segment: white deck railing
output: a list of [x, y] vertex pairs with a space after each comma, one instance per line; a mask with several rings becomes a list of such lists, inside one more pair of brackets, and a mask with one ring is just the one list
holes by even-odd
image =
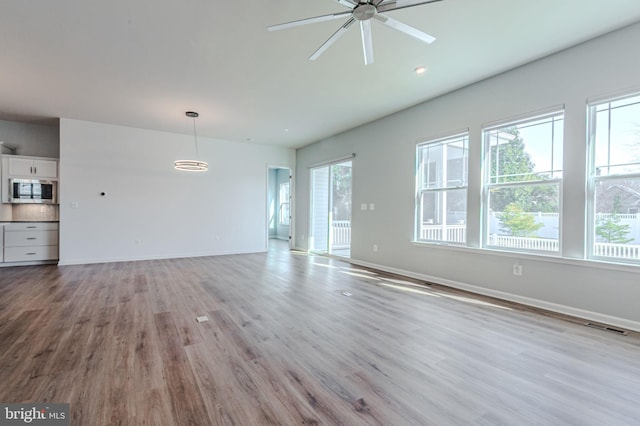
[[594, 245], [594, 255], [597, 256], [611, 257], [627, 259], [640, 259], [640, 245], [621, 244], [607, 243], [600, 243], [596, 242]]
[[[531, 237], [521, 237], [497, 235], [489, 235], [488, 244], [490, 246], [536, 251], [559, 252], [559, 240], [551, 239]], [[466, 224], [445, 226], [439, 225], [423, 225], [420, 231], [420, 239], [425, 240], [464, 243], [466, 239]], [[615, 258], [640, 260], [640, 245], [622, 244], [595, 242], [594, 247], [594, 256], [610, 257]], [[337, 249], [350, 247], [351, 239], [351, 221], [332, 221], [332, 248]]]
[[[490, 246], [519, 249], [536, 251], [559, 252], [559, 241], [556, 239], [551, 239], [532, 237], [521, 237], [497, 235], [489, 235], [488, 244]], [[420, 239], [424, 240], [453, 242], [458, 243], [464, 243], [466, 240], [466, 225], [452, 225], [444, 227], [441, 225], [423, 225], [420, 231]], [[614, 258], [640, 260], [640, 245], [607, 243], [597, 242], [594, 245], [594, 256], [610, 257]], [[442, 238], [444, 232], [446, 239]]]
[[528, 250], [549, 251], [559, 251], [559, 243], [557, 239], [550, 239], [530, 237], [520, 237], [496, 235], [489, 235], [488, 241], [488, 245], [508, 248], [512, 248]]
[[420, 235], [420, 239], [427, 240], [444, 241], [461, 243], [466, 241], [466, 225], [462, 224], [463, 225], [451, 225], [447, 226], [437, 225], [424, 225], [421, 230]]
[[343, 220], [341, 221], [332, 221], [332, 248], [346, 248], [350, 247], [351, 235], [351, 226], [350, 221]]

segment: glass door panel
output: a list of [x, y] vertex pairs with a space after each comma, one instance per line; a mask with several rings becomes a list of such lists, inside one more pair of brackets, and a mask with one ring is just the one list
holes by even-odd
[[348, 161], [319, 167], [311, 169], [311, 205], [309, 250], [346, 257], [350, 257], [351, 227], [351, 213], [352, 161]]
[[329, 215], [329, 187], [330, 171], [329, 167], [322, 167], [311, 170], [311, 216], [309, 248], [312, 251], [328, 253], [329, 249], [329, 224], [330, 220]]
[[352, 188], [352, 161], [346, 161], [331, 166], [331, 212], [330, 253], [338, 256], [350, 257], [351, 236]]

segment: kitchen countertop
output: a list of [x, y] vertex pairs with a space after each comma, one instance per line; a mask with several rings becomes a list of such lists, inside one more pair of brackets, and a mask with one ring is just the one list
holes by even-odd
[[57, 220], [39, 220], [41, 221], [35, 220], [13, 220], [9, 221], [0, 221], [0, 224], [15, 223], [59, 223], [59, 221]]

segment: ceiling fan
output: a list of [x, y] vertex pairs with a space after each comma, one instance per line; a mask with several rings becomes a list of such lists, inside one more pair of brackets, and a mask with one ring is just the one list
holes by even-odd
[[395, 0], [333, 0], [338, 3], [349, 8], [349, 11], [335, 13], [288, 22], [267, 27], [268, 31], [275, 31], [313, 23], [326, 21], [348, 17], [347, 21], [326, 41], [310, 56], [308, 60], [315, 60], [334, 43], [357, 21], [359, 21], [363, 48], [365, 65], [373, 64], [373, 46], [371, 28], [372, 19], [384, 25], [404, 33], [428, 44], [436, 41], [434, 37], [415, 28], [398, 21], [384, 14], [386, 12], [442, 1], [443, 0]]

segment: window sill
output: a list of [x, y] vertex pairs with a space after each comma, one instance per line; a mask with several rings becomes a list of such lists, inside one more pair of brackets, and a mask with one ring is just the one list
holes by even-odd
[[482, 255], [490, 255], [523, 260], [528, 259], [533, 261], [548, 262], [575, 266], [586, 267], [626, 272], [631, 272], [636, 273], [640, 272], [640, 264], [617, 262], [599, 259], [583, 259], [563, 257], [560, 255], [554, 255], [547, 253], [539, 253], [508, 251], [495, 248], [485, 248], [464, 246], [452, 243], [415, 241], [410, 242], [415, 246], [430, 249], [437, 249], [448, 250], [463, 253], [470, 253]]

